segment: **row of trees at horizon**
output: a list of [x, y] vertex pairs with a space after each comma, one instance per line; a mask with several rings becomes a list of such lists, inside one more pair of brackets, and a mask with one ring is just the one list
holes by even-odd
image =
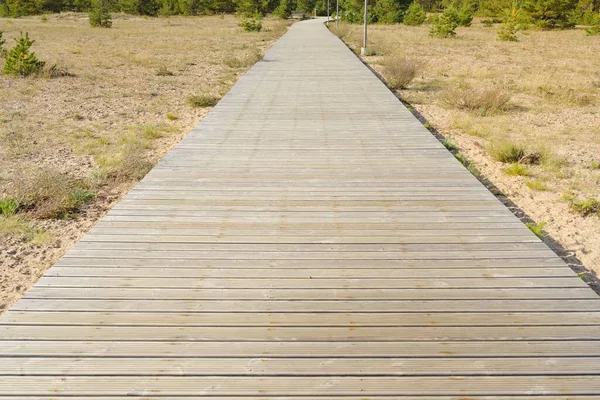
[[[0, 0], [0, 17], [16, 17], [46, 13], [54, 13], [68, 11], [89, 12], [97, 1], [108, 2], [110, 11], [131, 14], [152, 16], [187, 15], [207, 15], [225, 13], [236, 13], [244, 15], [274, 14], [286, 17], [293, 11], [299, 11], [307, 14], [327, 15], [327, 0]], [[549, 18], [559, 19], [563, 21], [558, 27], [568, 27], [577, 23], [590, 25], [600, 23], [600, 0], [415, 0], [426, 12], [439, 12], [451, 7], [485, 17], [491, 18], [496, 17], [501, 18], [516, 7], [525, 10], [533, 20]], [[369, 0], [370, 23], [395, 23], [402, 22], [405, 13], [413, 0]], [[339, 0], [341, 18], [352, 23], [361, 22], [364, 9], [364, 0]], [[335, 0], [330, 0], [330, 14], [335, 12]]]

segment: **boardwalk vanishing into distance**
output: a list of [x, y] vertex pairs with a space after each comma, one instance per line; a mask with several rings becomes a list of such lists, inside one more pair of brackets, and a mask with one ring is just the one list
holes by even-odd
[[0, 319], [0, 399], [114, 400], [139, 399], [395, 400], [504, 399], [600, 399], [600, 298], [485, 188], [413, 117], [388, 89], [318, 20], [296, 23], [177, 147], [9, 310]]

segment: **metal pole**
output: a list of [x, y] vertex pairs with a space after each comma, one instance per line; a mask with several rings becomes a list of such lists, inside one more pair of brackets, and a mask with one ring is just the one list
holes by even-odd
[[363, 46], [361, 49], [361, 55], [366, 55], [367, 49], [367, 35], [368, 7], [368, 0], [365, 0], [364, 9], [364, 29], [363, 42]]
[[340, 28], [339, 27], [339, 0], [336, 0], [336, 29]]
[[327, 26], [329, 26], [330, 10], [330, 0], [327, 0], [327, 23], [326, 21]]

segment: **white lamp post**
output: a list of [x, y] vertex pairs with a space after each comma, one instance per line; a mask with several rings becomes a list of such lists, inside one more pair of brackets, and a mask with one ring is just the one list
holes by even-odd
[[367, 49], [367, 31], [368, 11], [368, 0], [365, 0], [364, 9], [364, 27], [363, 42], [363, 46], [361, 49], [361, 55], [366, 55]]

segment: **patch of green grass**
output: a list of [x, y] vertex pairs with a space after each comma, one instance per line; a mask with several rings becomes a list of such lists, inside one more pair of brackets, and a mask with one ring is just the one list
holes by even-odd
[[442, 141], [442, 143], [446, 149], [447, 149], [452, 152], [458, 151], [458, 146], [448, 139], [446, 139]]
[[596, 161], [592, 161], [590, 164], [590, 168], [595, 170], [596, 169], [600, 169], [600, 162]]
[[491, 143], [487, 148], [487, 150], [491, 157], [495, 160], [504, 163], [517, 163], [526, 155], [526, 151], [523, 145], [507, 141], [496, 141]]
[[584, 217], [592, 215], [600, 215], [600, 202], [598, 199], [591, 197], [584, 200], [579, 198], [572, 194], [566, 194], [562, 197], [568, 203], [572, 210], [573, 210]]
[[521, 164], [517, 163], [514, 163], [504, 169], [504, 173], [510, 176], [529, 176], [530, 172], [528, 168]]
[[541, 222], [537, 224], [535, 223], [526, 223], [526, 225], [538, 238], [542, 239], [547, 236], [544, 232], [544, 228], [546, 224], [544, 221]]
[[538, 179], [533, 179], [535, 180], [529, 180], [526, 182], [526, 186], [530, 189], [536, 191], [547, 191], [548, 187], [545, 182], [542, 181]]
[[178, 115], [172, 113], [168, 113], [167, 112], [166, 117], [169, 121], [174, 121], [179, 119]]
[[18, 207], [18, 203], [15, 199], [11, 198], [2, 198], [4, 199], [0, 199], [0, 215], [9, 216], [10, 216], [14, 215], [17, 211]]
[[216, 105], [220, 99], [216, 96], [205, 94], [199, 95], [194, 95], [187, 97], [187, 103], [193, 107], [199, 108], [212, 107]]

